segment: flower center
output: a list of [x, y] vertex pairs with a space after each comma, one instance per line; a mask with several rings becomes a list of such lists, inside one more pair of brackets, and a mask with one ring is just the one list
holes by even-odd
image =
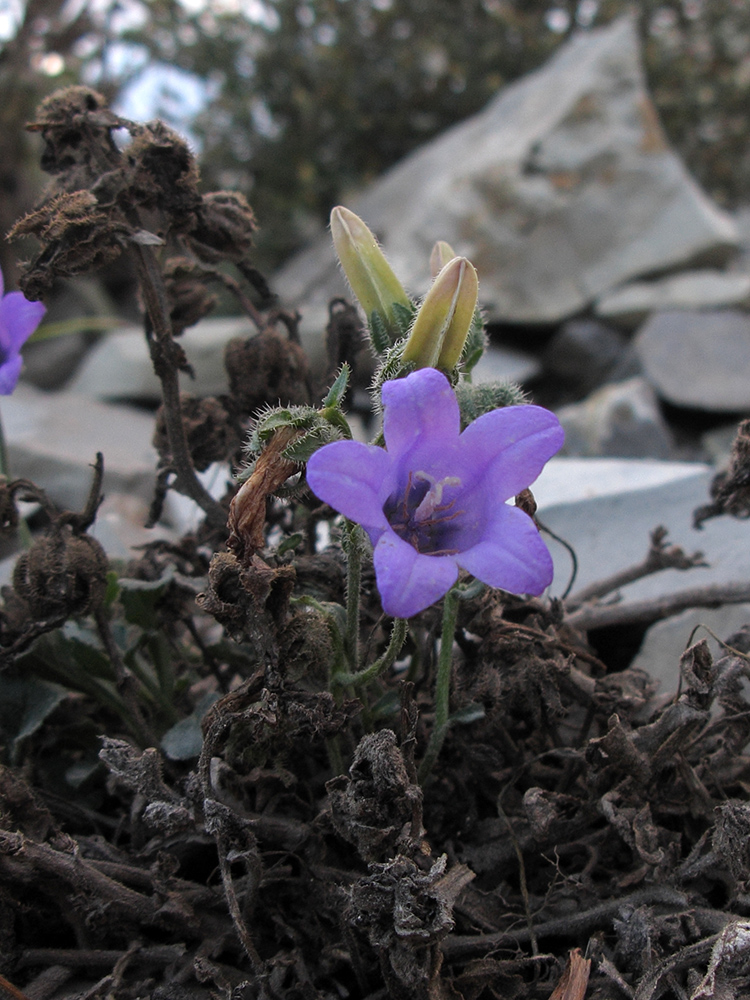
[[456, 527], [452, 522], [463, 514], [464, 510], [454, 510], [456, 499], [444, 502], [444, 493], [447, 488], [461, 486], [461, 478], [454, 476], [448, 476], [438, 479], [423, 471], [410, 472], [404, 492], [393, 494], [384, 504], [384, 512], [395, 533], [422, 554], [437, 555], [456, 554], [460, 549], [451, 544]]

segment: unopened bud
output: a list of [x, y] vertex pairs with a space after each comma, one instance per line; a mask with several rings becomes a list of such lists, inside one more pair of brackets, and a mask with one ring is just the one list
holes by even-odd
[[398, 323], [394, 305], [398, 305], [410, 311], [413, 307], [401, 284], [389, 265], [372, 232], [358, 216], [346, 208], [340, 206], [333, 209], [331, 215], [331, 231], [336, 251], [349, 284], [369, 320], [373, 313], [377, 314], [393, 339], [398, 335]]
[[429, 261], [431, 277], [434, 279], [445, 265], [457, 256], [450, 245], [445, 241], [437, 241], [432, 250]]
[[420, 308], [403, 353], [403, 361], [415, 363], [417, 367], [436, 367], [444, 371], [450, 371], [457, 365], [470, 327], [476, 306], [478, 293], [478, 281], [476, 271], [471, 263], [464, 258], [455, 257], [444, 266], [435, 279]]

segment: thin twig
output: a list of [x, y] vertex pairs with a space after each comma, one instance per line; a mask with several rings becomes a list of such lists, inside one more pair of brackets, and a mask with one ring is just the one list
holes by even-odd
[[[678, 911], [689, 909], [688, 897], [684, 893], [663, 885], [653, 885], [623, 897], [612, 899], [581, 912], [552, 919], [536, 925], [533, 929], [537, 939], [554, 936], [566, 936], [589, 931], [605, 925], [615, 917], [623, 906], [660, 905], [672, 908]], [[517, 930], [478, 935], [450, 936], [443, 942], [442, 949], [447, 961], [461, 961], [486, 954], [500, 947], [513, 946], [531, 942], [532, 931], [528, 926]]]
[[660, 526], [651, 533], [651, 546], [645, 559], [639, 563], [635, 564], [579, 590], [569, 597], [566, 602], [567, 609], [572, 612], [585, 603], [597, 599], [614, 592], [631, 583], [665, 569], [687, 570], [693, 568], [707, 565], [703, 558], [703, 553], [698, 551], [688, 556], [680, 546], [668, 546], [664, 544], [667, 534], [666, 529]]
[[714, 585], [686, 590], [660, 598], [652, 598], [633, 602], [594, 606], [585, 605], [565, 618], [566, 623], [583, 631], [615, 625], [652, 622], [667, 618], [691, 607], [716, 607], [750, 601], [750, 583]]
[[162, 279], [152, 249], [147, 246], [136, 245], [134, 249], [139, 280], [144, 297], [148, 314], [161, 355], [161, 363], [155, 366], [157, 375], [161, 382], [165, 423], [175, 472], [175, 487], [199, 505], [212, 525], [222, 528], [226, 523], [226, 513], [219, 503], [211, 496], [198, 479], [193, 464], [182, 417], [177, 367], [169, 356], [174, 345], [167, 302]]

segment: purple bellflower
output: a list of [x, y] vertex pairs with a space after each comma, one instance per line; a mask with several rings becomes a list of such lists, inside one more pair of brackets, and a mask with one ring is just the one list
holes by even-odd
[[307, 482], [319, 498], [365, 529], [374, 546], [374, 566], [384, 612], [394, 617], [409, 618], [435, 602], [453, 586], [461, 567], [488, 585], [518, 594], [540, 594], [553, 579], [552, 559], [532, 519], [520, 509], [505, 503], [535, 481], [547, 460], [561, 448], [564, 433], [555, 415], [534, 405], [509, 406], [482, 415], [461, 432], [457, 399], [446, 377], [436, 369], [425, 368], [383, 385], [385, 449], [353, 441], [338, 441], [321, 448], [308, 460]]
[[4, 286], [2, 272], [0, 272], [0, 395], [10, 395], [15, 389], [22, 366], [21, 348], [38, 326], [46, 310], [42, 303], [29, 301], [20, 291], [3, 294]]

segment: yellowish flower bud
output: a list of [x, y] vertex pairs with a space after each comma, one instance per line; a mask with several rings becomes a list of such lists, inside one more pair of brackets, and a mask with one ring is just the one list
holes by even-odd
[[476, 270], [466, 258], [454, 257], [441, 269], [421, 305], [403, 353], [403, 361], [414, 362], [418, 368], [435, 367], [449, 372], [458, 363], [473, 317], [478, 295], [478, 282]]
[[394, 307], [395, 303], [411, 311], [413, 307], [405, 291], [389, 265], [372, 232], [357, 215], [344, 207], [339, 206], [332, 209], [330, 223], [335, 249], [352, 290], [369, 319], [372, 313], [377, 313], [391, 335], [395, 336], [398, 329]]
[[446, 264], [457, 256], [450, 245], [445, 241], [437, 241], [432, 250], [429, 260], [431, 277], [434, 279]]

